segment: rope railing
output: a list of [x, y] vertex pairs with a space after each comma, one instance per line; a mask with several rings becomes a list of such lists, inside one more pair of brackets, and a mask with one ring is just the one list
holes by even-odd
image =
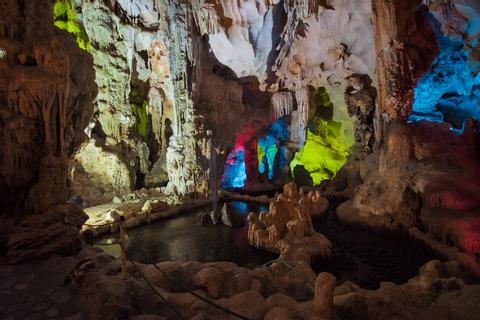
[[[127, 230], [124, 221], [124, 217], [120, 215], [120, 220], [112, 223], [104, 224], [105, 225], [119, 224], [120, 230], [120, 235], [119, 240], [111, 243], [95, 243], [101, 246], [119, 245], [121, 249], [120, 255], [121, 265], [121, 274], [123, 279], [126, 279], [127, 274], [126, 265], [127, 260], [129, 261], [140, 276], [162, 301], [166, 305], [182, 320], [186, 319], [176, 308], [169, 304], [166, 298], [159, 292], [157, 287], [150, 282], [131, 257], [128, 256], [126, 252], [126, 240], [125, 236], [128, 236], [131, 245], [147, 260], [147, 256], [143, 250], [139, 247]], [[167, 272], [161, 269], [155, 263], [148, 263], [152, 266], [159, 272], [171, 281], [175, 283], [180, 289], [190, 294], [206, 303], [223, 312], [242, 320], [251, 320], [251, 319], [234, 311], [228, 309], [210, 299], [207, 298], [189, 289]], [[308, 284], [315, 288], [314, 284], [302, 273], [297, 270], [286, 261], [279, 259], [274, 259], [258, 267], [265, 267], [275, 263], [279, 263], [285, 266], [293, 272], [297, 273], [305, 279]]]
[[[244, 320], [251, 320], [251, 319], [226, 308], [207, 298], [187, 288], [181, 283], [169, 274], [161, 269], [154, 263], [148, 263], [151, 265], [158, 271], [171, 281], [173, 282], [181, 289], [197, 298], [214, 307], [215, 308], [220, 310], [237, 318]], [[148, 259], [146, 255], [140, 247], [136, 244], [131, 236], [124, 226], [122, 221], [121, 230], [123, 229], [126, 234], [130, 240], [130, 244], [132, 244], [138, 252], [142, 255], [144, 259]], [[148, 281], [145, 276], [144, 281]], [[122, 251], [125, 252], [125, 251], [122, 246]]]
[[[120, 238], [118, 242], [104, 244], [107, 245], [119, 245], [121, 249], [121, 254], [120, 258], [121, 262], [121, 274], [123, 279], [126, 279], [127, 274], [126, 265], [127, 260], [131, 263], [134, 268], [151, 289], [159, 296], [163, 303], [169, 307], [181, 320], [186, 319], [173, 306], [169, 304], [167, 300], [149, 280], [139, 268], [132, 258], [127, 255], [125, 245], [126, 242], [125, 235], [127, 235], [130, 241], [129, 243], [134, 246], [137, 251], [142, 255], [145, 260], [147, 256], [141, 248], [136, 244], [131, 235], [127, 232], [123, 216], [121, 216], [120, 221], [114, 223], [120, 223]], [[213, 301], [189, 289], [176, 279], [153, 263], [148, 263], [152, 266], [181, 289], [215, 308], [239, 319], [246, 320], [252, 320], [247, 317], [228, 309]]]
[[[142, 278], [152, 290], [162, 301], [165, 305], [169, 308], [182, 320], [186, 320], [188, 318], [186, 318], [173, 306], [169, 303], [168, 302], [166, 298], [158, 291], [157, 287], [152, 284], [144, 274], [138, 267], [134, 261], [126, 255], [124, 256], [127, 258], [134, 268]], [[122, 252], [126, 252], [125, 248], [123, 243], [119, 243], [122, 250]], [[124, 272], [123, 270], [122, 273]]]
[[315, 288], [315, 284], [309, 279], [306, 276], [306, 275], [299, 271], [294, 267], [286, 261], [281, 259], [273, 259], [275, 260], [271, 260], [259, 266], [260, 268], [265, 267], [266, 267], [273, 264], [274, 263], [279, 263], [285, 266], [293, 272], [300, 276], [313, 288]]

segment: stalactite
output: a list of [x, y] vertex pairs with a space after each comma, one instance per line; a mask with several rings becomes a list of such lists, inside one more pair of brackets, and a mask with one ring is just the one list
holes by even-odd
[[301, 131], [304, 136], [304, 132], [307, 125], [309, 112], [309, 92], [308, 88], [303, 87], [305, 88], [298, 89], [295, 93], [295, 98], [297, 102], [297, 108], [301, 127]]
[[305, 144], [306, 130], [308, 121], [309, 111], [309, 92], [308, 88], [299, 88], [295, 93], [295, 98], [297, 106], [297, 110], [294, 112], [292, 112], [292, 122], [291, 126], [292, 130], [291, 135], [291, 140], [297, 144], [297, 148], [301, 148]]
[[289, 92], [278, 92], [274, 93], [271, 99], [271, 106], [272, 120], [276, 120], [286, 115], [290, 115], [293, 110], [294, 103], [292, 94]]
[[208, 34], [215, 34], [219, 32], [220, 28], [219, 24], [220, 24], [219, 18], [215, 9], [215, 4], [210, 3], [206, 3], [201, 0], [194, 0], [192, 3], [193, 15], [195, 22], [199, 29], [201, 35]]

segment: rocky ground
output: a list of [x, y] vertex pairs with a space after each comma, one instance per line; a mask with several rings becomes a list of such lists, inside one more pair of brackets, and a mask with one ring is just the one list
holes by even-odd
[[9, 265], [4, 257], [0, 257], [0, 318], [6, 320], [28, 319], [29, 320], [41, 320], [45, 319], [54, 320], [60, 319], [67, 320], [78, 320], [85, 319], [83, 309], [79, 301], [79, 296], [78, 289], [69, 281], [70, 273], [76, 263], [76, 258], [62, 258], [58, 256], [54, 256], [41, 262], [16, 265]]
[[[203, 263], [195, 262], [182, 263], [174, 262], [159, 262], [157, 270], [153, 265], [127, 264], [127, 277], [124, 281], [120, 275], [120, 262], [97, 249], [86, 247], [75, 257], [63, 258], [54, 256], [42, 262], [16, 265], [8, 265], [5, 259], [0, 260], [1, 295], [0, 313], [3, 319], [179, 319], [157, 294], [159, 294], [186, 319], [235, 319], [215, 307], [193, 296], [191, 291], [249, 319], [463, 319], [476, 319], [480, 308], [480, 285], [470, 284], [459, 263], [451, 262], [430, 261], [419, 270], [419, 275], [401, 285], [383, 281], [378, 290], [365, 290], [350, 282], [338, 285], [334, 277], [326, 272], [317, 275], [304, 273], [307, 268], [298, 268], [294, 271], [289, 271], [279, 264], [266, 268], [245, 269], [228, 262]], [[154, 286], [149, 288], [143, 276]]]

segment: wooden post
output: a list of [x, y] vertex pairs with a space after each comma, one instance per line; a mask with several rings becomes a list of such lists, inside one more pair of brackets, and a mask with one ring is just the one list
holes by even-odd
[[125, 251], [126, 247], [125, 234], [125, 223], [124, 225], [125, 218], [124, 216], [120, 216], [120, 233], [121, 253], [120, 257], [121, 261], [121, 276], [123, 280], [125, 280], [127, 275], [126, 270], [126, 255]]

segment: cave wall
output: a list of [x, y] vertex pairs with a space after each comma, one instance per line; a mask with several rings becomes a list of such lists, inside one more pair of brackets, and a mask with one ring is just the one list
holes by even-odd
[[[101, 1], [75, 1], [78, 20], [84, 25], [90, 41], [90, 52], [94, 58], [99, 92], [95, 105], [95, 113], [87, 129], [91, 140], [76, 156], [71, 175], [76, 191], [86, 206], [111, 200], [115, 194], [124, 195], [136, 188], [161, 186], [168, 182], [167, 191], [182, 195], [196, 192], [205, 195], [222, 180], [225, 161], [239, 140], [245, 141], [247, 162], [246, 189], [274, 188], [288, 180], [291, 175], [288, 165], [308, 140], [307, 129], [316, 114], [315, 92], [319, 88], [325, 89], [333, 106], [333, 121], [340, 123], [339, 137], [347, 153], [355, 141], [354, 117], [371, 120], [370, 112], [374, 109], [375, 92], [368, 88], [368, 106], [360, 107], [355, 95], [345, 100], [345, 93], [354, 94], [373, 83], [375, 65], [370, 1], [244, 1], [240, 3], [233, 1]], [[282, 117], [288, 126], [289, 138], [274, 138], [267, 147], [277, 143], [278, 152], [258, 159], [258, 140], [267, 139], [270, 126]], [[260, 169], [263, 161], [275, 164], [275, 175], [272, 179]], [[356, 136], [360, 143], [371, 145], [371, 132], [364, 131]]]
[[387, 116], [389, 120], [404, 120], [411, 112], [411, 106], [413, 102], [413, 88], [417, 80], [429, 66], [438, 53], [437, 44], [431, 40], [435, 37], [431, 26], [427, 23], [427, 7], [421, 5], [423, 1], [417, 0], [395, 1], [389, 4], [384, 1], [373, 1], [373, 5], [375, 33], [375, 42], [377, 62], [377, 67], [376, 71], [379, 91], [379, 112]]
[[[219, 187], [227, 159], [239, 146], [243, 151], [246, 164], [246, 189], [275, 188], [289, 180], [296, 167], [287, 165], [293, 160], [316, 174], [315, 184], [334, 175], [347, 159], [352, 146], [356, 143], [371, 153], [373, 142], [373, 114], [375, 110], [377, 82], [383, 88], [390, 86], [375, 77], [375, 63], [385, 64], [383, 60], [375, 61], [374, 34], [372, 19], [379, 9], [369, 1], [245, 1], [241, 3], [233, 1], [95, 1], [71, 1], [76, 26], [85, 32], [89, 39], [82, 39], [83, 47], [93, 58], [99, 91], [94, 104], [94, 113], [86, 126], [83, 118], [81, 125], [89, 139], [73, 157], [69, 170], [76, 200], [84, 205], [92, 205], [112, 200], [115, 195], [125, 196], [137, 188], [167, 185], [166, 192], [179, 195], [194, 194], [205, 196]], [[423, 22], [413, 10], [410, 18], [417, 22], [417, 29], [398, 32], [394, 29], [386, 36], [389, 40], [398, 38], [416, 46], [412, 52], [419, 54], [428, 49], [435, 50], [419, 41], [417, 30], [424, 28]], [[343, 162], [332, 167], [311, 165], [311, 158], [328, 154], [320, 163], [341, 157]], [[287, 123], [284, 135], [272, 129], [278, 121]], [[324, 105], [331, 108], [329, 119], [321, 120]], [[322, 144], [328, 144], [326, 152], [320, 152]], [[388, 114], [388, 110], [381, 107], [379, 111]], [[395, 8], [397, 14], [403, 9]]]
[[67, 168], [69, 159], [85, 138], [84, 130], [92, 114], [92, 102], [97, 92], [91, 57], [78, 47], [71, 35], [54, 27], [52, 15], [52, 2], [47, 0], [28, 1], [1, 1], [0, 6], [0, 104], [0, 190], [2, 194], [0, 201], [1, 212], [14, 213], [24, 209], [25, 200], [30, 210], [40, 212], [53, 205], [68, 200], [70, 193], [69, 183], [67, 179]]
[[167, 39], [166, 22], [160, 18], [160, 12], [165, 13], [158, 1], [136, 1], [135, 3], [123, 1], [81, 1], [76, 4], [77, 15], [90, 40], [90, 52], [93, 56], [99, 93], [95, 101], [95, 113], [87, 129], [90, 139], [89, 143], [76, 154], [71, 176], [77, 194], [89, 205], [110, 201], [116, 194], [124, 195], [145, 184], [152, 185], [165, 183], [167, 179], [165, 163], [168, 134], [173, 122], [174, 91], [170, 73], [170, 57], [166, 43]]
[[336, 210], [341, 219], [379, 225], [389, 228], [418, 228], [429, 233], [441, 241], [456, 245], [469, 253], [478, 252], [477, 240], [479, 236], [476, 219], [480, 203], [478, 178], [480, 163], [479, 154], [478, 95], [479, 63], [477, 51], [479, 29], [478, 20], [479, 5], [477, 1], [394, 1], [392, 6], [386, 6], [384, 1], [374, 2], [375, 15], [379, 104], [378, 110], [381, 130], [377, 131], [378, 150], [360, 164], [359, 173], [362, 182], [355, 190], [353, 198]]

